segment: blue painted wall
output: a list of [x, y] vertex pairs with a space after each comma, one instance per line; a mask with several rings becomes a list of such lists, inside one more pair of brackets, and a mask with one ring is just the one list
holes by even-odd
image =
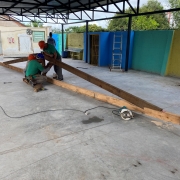
[[[107, 32], [89, 32], [88, 39], [88, 46], [89, 48], [88, 53], [89, 51], [88, 56], [87, 64], [88, 63], [90, 63], [90, 35], [99, 35], [99, 51], [98, 66], [108, 66], [110, 56], [109, 45], [109, 34], [111, 33]], [[85, 62], [86, 56], [86, 33], [84, 33], [84, 58], [83, 58]]]
[[[125, 66], [126, 54], [127, 38], [127, 31], [120, 31], [116, 32], [111, 32], [110, 36], [110, 40], [109, 44], [111, 45], [110, 48], [111, 55], [109, 63], [111, 64], [112, 58], [113, 49], [113, 45], [114, 33], [117, 36], [122, 35], [122, 67], [124, 70]], [[132, 64], [132, 55], [133, 47], [134, 35], [134, 31], [131, 31], [130, 44], [129, 59], [128, 68], [131, 68]], [[115, 54], [117, 52], [118, 54], [119, 50], [114, 50]], [[115, 47], [118, 46], [117, 42]], [[119, 40], [121, 39], [117, 38], [115, 39]]]
[[[54, 34], [51, 36], [55, 39], [56, 43], [56, 48], [58, 52], [62, 55], [62, 34]], [[64, 50], [66, 46], [66, 35], [64, 32]]]
[[[99, 36], [99, 53], [98, 66], [110, 66], [112, 61], [113, 44], [114, 32], [93, 32], [89, 32], [88, 41], [88, 46], [89, 48], [88, 53], [89, 51], [88, 57], [88, 61], [86, 62], [90, 63], [90, 35], [93, 35], [98, 34]], [[121, 35], [121, 33], [123, 38], [122, 43], [122, 68], [125, 68], [126, 51], [127, 39], [127, 33], [126, 31], [122, 31], [120, 32], [115, 32], [117, 35]], [[132, 30], [131, 35], [130, 53], [129, 56], [129, 68], [131, 68], [132, 62], [132, 55], [133, 45], [134, 33]], [[84, 33], [84, 62], [86, 58], [86, 33]]]
[[98, 65], [101, 66], [109, 66], [109, 61], [111, 52], [109, 48], [110, 34], [109, 32], [102, 32], [101, 34], [100, 32], [100, 36], [99, 43], [100, 41], [99, 52], [99, 60]]

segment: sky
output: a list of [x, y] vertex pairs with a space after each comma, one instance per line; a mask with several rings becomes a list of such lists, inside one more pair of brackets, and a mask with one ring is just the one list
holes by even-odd
[[[109, 17], [111, 17], [115, 14], [103, 13], [97, 12], [99, 13], [95, 13], [95, 17], [99, 19]], [[105, 28], [107, 27], [108, 23], [107, 19], [102, 21], [94, 21], [89, 24], [95, 24], [99, 26], [101, 26]], [[159, 2], [163, 5], [164, 9], [167, 9], [168, 7], [168, 0], [158, 0], [158, 2]], [[82, 26], [86, 24], [84, 23], [76, 23], [78, 24], [66, 25], [64, 27], [65, 29], [72, 26]], [[52, 28], [56, 28], [61, 29], [61, 25], [49, 24], [44, 25], [46, 24], [43, 25], [47, 26], [45, 25], [52, 26]], [[137, 0], [129, 0], [129, 1], [133, 7], [137, 6]], [[117, 9], [114, 5], [110, 5], [109, 8], [109, 10], [113, 11], [117, 11]], [[148, 0], [140, 0], [140, 6], [144, 5], [142, 4], [147, 4]], [[122, 6], [122, 3], [120, 3], [116, 4], [120, 7]], [[99, 8], [97, 9], [101, 10], [103, 9]], [[72, 22], [74, 21], [69, 21], [69, 23]], [[130, 6], [125, 6], [128, 7]]]

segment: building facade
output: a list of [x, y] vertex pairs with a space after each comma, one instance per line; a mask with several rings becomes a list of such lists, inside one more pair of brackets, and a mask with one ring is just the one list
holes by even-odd
[[5, 21], [4, 17], [5, 18], [10, 18], [6, 16], [0, 16], [0, 54], [4, 56], [22, 56], [27, 55], [31, 53], [36, 53], [41, 51], [38, 45], [39, 40], [44, 40], [46, 41], [51, 28], [52, 27], [44, 27], [40, 28], [32, 27], [27, 27], [24, 25], [16, 21]]

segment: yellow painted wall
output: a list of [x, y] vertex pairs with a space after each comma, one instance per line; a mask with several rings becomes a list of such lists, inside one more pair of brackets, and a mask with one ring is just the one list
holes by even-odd
[[178, 77], [180, 77], [180, 30], [175, 30], [174, 32], [174, 36], [173, 38], [171, 50], [168, 63], [166, 71], [166, 75]]
[[67, 36], [67, 47], [82, 48], [84, 48], [83, 37], [83, 33], [69, 33]]
[[[19, 42], [18, 37], [23, 36], [27, 36], [26, 31], [29, 27], [6, 27], [0, 26], [1, 39], [2, 45], [2, 49], [3, 55], [18, 55], [23, 54], [25, 53], [20, 52], [19, 47]], [[39, 52], [41, 51], [39, 47], [37, 42], [33, 42], [33, 38], [32, 35], [27, 35], [31, 37], [31, 50], [26, 53], [24, 54], [33, 53]], [[50, 27], [36, 28], [30, 27], [33, 31], [44, 31], [45, 33], [45, 39], [46, 41], [49, 34]], [[9, 43], [9, 39], [14, 40], [10, 42]]]
[[[67, 48], [70, 47], [83, 49], [84, 47], [84, 34], [82, 33], [71, 33], [67, 34]], [[74, 57], [72, 55], [72, 53], [69, 53], [68, 57], [70, 55], [72, 57], [75, 59], [79, 59], [81, 60], [83, 59], [83, 55], [84, 51], [83, 50], [80, 54], [80, 56]], [[78, 54], [80, 53], [75, 53]]]

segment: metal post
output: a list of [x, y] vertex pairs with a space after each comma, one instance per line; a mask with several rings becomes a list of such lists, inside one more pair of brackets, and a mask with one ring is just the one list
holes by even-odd
[[132, 16], [129, 16], [128, 27], [127, 41], [126, 52], [126, 56], [125, 67], [125, 71], [128, 71], [128, 65], [129, 57], [130, 47], [130, 43], [131, 29], [132, 20]]
[[62, 54], [64, 50], [64, 28], [63, 30], [64, 26], [62, 23]]
[[140, 0], [138, 0], [137, 3], [137, 14], [139, 14], [139, 12]]
[[88, 49], [89, 51], [88, 47], [88, 43], [89, 45], [88, 40], [88, 21], [86, 21], [86, 53], [85, 62], [88, 63]]

